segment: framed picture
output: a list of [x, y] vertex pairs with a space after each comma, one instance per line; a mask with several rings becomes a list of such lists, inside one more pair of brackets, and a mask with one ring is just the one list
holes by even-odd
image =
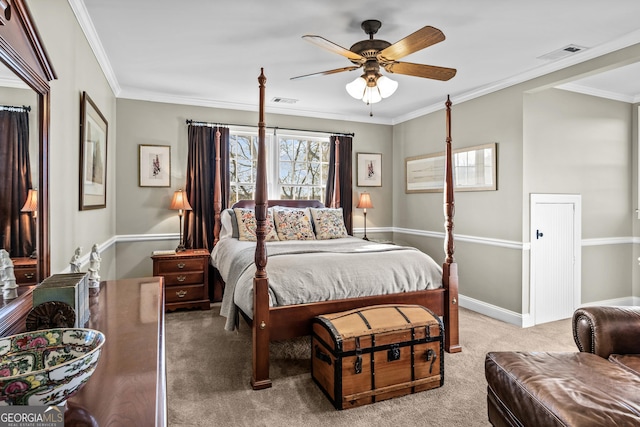
[[170, 187], [171, 169], [170, 146], [156, 145], [139, 145], [139, 186], [144, 187]]
[[[491, 143], [453, 150], [452, 155], [454, 187], [456, 191], [488, 191], [497, 190], [497, 143]], [[405, 158], [406, 186], [405, 193], [439, 192], [443, 191], [444, 183], [445, 156], [443, 152], [433, 154]]]
[[107, 183], [107, 149], [108, 125], [107, 121], [87, 93], [83, 91], [81, 103], [80, 146], [79, 210], [106, 208]]
[[357, 186], [362, 187], [378, 187], [382, 186], [382, 154], [378, 153], [357, 153]]

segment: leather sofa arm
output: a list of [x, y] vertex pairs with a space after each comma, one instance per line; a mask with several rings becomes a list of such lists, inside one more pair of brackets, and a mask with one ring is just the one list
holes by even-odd
[[606, 359], [612, 354], [640, 354], [640, 307], [603, 306], [581, 307], [574, 312], [572, 320], [572, 326], [574, 339], [579, 351], [593, 353]]

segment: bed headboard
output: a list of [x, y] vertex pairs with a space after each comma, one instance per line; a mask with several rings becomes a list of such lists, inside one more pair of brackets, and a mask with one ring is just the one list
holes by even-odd
[[[268, 206], [279, 206], [297, 208], [303, 208], [307, 207], [318, 208], [323, 208], [326, 206], [318, 200], [286, 200], [268, 200]], [[254, 208], [255, 204], [255, 200], [240, 200], [231, 207], [236, 208]]]

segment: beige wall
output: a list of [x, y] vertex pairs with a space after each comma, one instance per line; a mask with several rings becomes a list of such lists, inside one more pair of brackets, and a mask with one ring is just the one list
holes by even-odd
[[[523, 190], [525, 195], [533, 193], [555, 193], [578, 194], [582, 195], [582, 239], [605, 239], [631, 237], [632, 233], [633, 211], [631, 195], [634, 181], [631, 131], [632, 127], [632, 106], [627, 103], [554, 89], [525, 95], [525, 113], [524, 185]], [[587, 303], [623, 297], [632, 295], [632, 244], [607, 244], [592, 246], [585, 246], [582, 251], [582, 302]]]
[[[53, 274], [66, 269], [76, 247], [81, 246], [83, 257], [89, 253], [94, 243], [103, 244], [115, 236], [116, 131], [115, 98], [67, 0], [29, 0], [28, 5], [57, 75], [57, 80], [51, 82], [50, 170], [50, 217], [51, 269]], [[79, 152], [80, 143], [79, 128], [81, 96], [83, 91], [87, 91], [109, 123], [107, 163], [107, 208], [85, 211], [79, 211]], [[111, 253], [104, 253], [100, 276], [104, 279], [115, 278], [115, 266]]]
[[[117, 217], [116, 234], [123, 236], [150, 234], [156, 235], [177, 233], [179, 228], [177, 213], [168, 209], [173, 191], [184, 187], [186, 182], [185, 173], [187, 158], [187, 119], [209, 122], [257, 126], [258, 112], [251, 112], [121, 99], [117, 100], [118, 129], [117, 134], [118, 147], [116, 160], [118, 167], [116, 186], [117, 192]], [[354, 133], [353, 144], [354, 173], [357, 152], [382, 153], [383, 180], [382, 187], [357, 188], [354, 176], [354, 205], [360, 191], [370, 191], [375, 208], [367, 211], [367, 227], [389, 227], [392, 222], [392, 205], [384, 202], [391, 200], [393, 155], [392, 126], [299, 117], [273, 114], [266, 114], [266, 126]], [[171, 146], [171, 188], [138, 187], [138, 144]], [[175, 248], [178, 241], [162, 239], [160, 235], [158, 241], [141, 243], [144, 237], [118, 245], [118, 277], [127, 277], [151, 274], [152, 265], [148, 258], [152, 250]], [[354, 229], [363, 228], [363, 218], [361, 209], [354, 209]]]
[[[583, 239], [623, 240], [628, 243], [591, 246], [583, 248], [582, 291], [583, 303], [634, 296], [632, 282], [638, 244], [629, 244], [629, 238], [638, 233], [633, 204], [637, 171], [632, 135], [636, 126], [630, 104], [552, 89], [554, 85], [640, 57], [640, 46], [633, 46], [621, 51], [468, 101], [457, 103], [453, 96], [452, 119], [453, 148], [460, 148], [490, 142], [498, 142], [498, 190], [487, 192], [456, 192], [455, 233], [457, 237], [456, 255], [459, 265], [461, 295], [517, 313], [528, 313], [528, 283], [529, 201], [530, 193], [577, 193], [583, 196]], [[405, 194], [404, 189], [404, 162], [407, 157], [438, 152], [444, 149], [445, 131], [444, 111], [440, 111], [394, 126], [394, 226], [403, 229], [425, 231], [424, 236], [410, 236], [398, 232], [394, 240], [437, 249], [436, 254], [442, 254], [441, 239], [428, 235], [443, 231], [442, 193]]]

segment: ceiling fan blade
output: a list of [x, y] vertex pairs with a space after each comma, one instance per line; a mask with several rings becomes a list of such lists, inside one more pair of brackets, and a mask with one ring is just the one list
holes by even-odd
[[457, 70], [452, 68], [441, 67], [428, 65], [403, 62], [393, 62], [388, 64], [384, 65], [385, 70], [391, 73], [401, 74], [438, 80], [447, 81], [456, 75]]
[[366, 59], [357, 53], [351, 51], [328, 40], [320, 36], [312, 35], [303, 35], [302, 38], [320, 47], [343, 56], [353, 61], [365, 63]]
[[380, 61], [394, 61], [415, 52], [445, 40], [444, 34], [438, 29], [431, 26], [426, 26], [386, 48], [379, 52], [377, 56]]
[[314, 77], [318, 76], [327, 75], [333, 74], [346, 71], [352, 71], [362, 67], [360, 66], [348, 66], [350, 67], [346, 67], [320, 72], [304, 75], [294, 77], [290, 78], [290, 80], [299, 79], [310, 77]]

